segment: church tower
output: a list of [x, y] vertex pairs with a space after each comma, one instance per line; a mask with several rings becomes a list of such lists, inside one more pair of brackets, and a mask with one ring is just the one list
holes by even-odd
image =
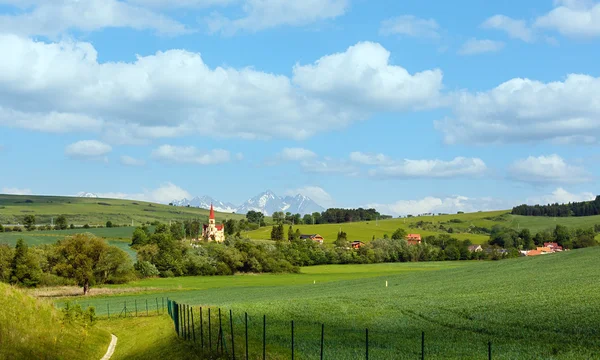
[[212, 202], [211, 204], [209, 218], [209, 225], [215, 226], [215, 216]]
[[216, 224], [214, 210], [212, 202], [211, 204], [209, 216], [209, 220], [208, 224], [203, 224], [203, 231], [202, 236], [206, 241], [210, 241], [223, 242], [225, 239], [224, 228], [224, 224]]

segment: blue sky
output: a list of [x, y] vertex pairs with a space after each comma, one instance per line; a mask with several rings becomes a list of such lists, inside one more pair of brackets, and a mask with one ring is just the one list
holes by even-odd
[[586, 200], [597, 194], [600, 128], [600, 2], [580, 0], [482, 2], [473, 0], [434, 1], [307, 0], [299, 3], [280, 0], [91, 0], [29, 1], [0, 0], [0, 192], [69, 195], [84, 191], [110, 196], [166, 202], [174, 199], [204, 194], [237, 204], [268, 188], [281, 195], [303, 193], [325, 206], [376, 206], [380, 211], [396, 215], [420, 213], [501, 209], [522, 203]]

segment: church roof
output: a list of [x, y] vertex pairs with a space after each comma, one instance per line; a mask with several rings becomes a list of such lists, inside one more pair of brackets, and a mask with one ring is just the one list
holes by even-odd
[[215, 216], [213, 206], [211, 202], [211, 204], [209, 218], [210, 219], [214, 220], [215, 218]]

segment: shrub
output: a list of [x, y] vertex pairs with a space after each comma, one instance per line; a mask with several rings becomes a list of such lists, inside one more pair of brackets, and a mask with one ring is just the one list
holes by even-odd
[[[151, 263], [148, 261], [138, 261], [134, 266], [140, 277], [144, 278], [151, 277], [155, 277], [159, 276], [159, 272], [155, 265]], [[196, 275], [200, 275], [198, 274], [193, 274]]]

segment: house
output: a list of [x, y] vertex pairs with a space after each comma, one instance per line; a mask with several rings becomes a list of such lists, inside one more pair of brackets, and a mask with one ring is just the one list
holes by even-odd
[[354, 249], [360, 249], [364, 244], [363, 242], [359, 241], [354, 241], [351, 243], [351, 247]]
[[541, 252], [541, 254], [545, 254], [554, 253], [554, 250], [552, 248], [548, 247], [537, 247], [537, 249], [536, 250]]
[[531, 250], [526, 252], [526, 256], [537, 256], [542, 254], [543, 253], [539, 250]]
[[406, 237], [406, 239], [409, 245], [414, 245], [421, 244], [422, 239], [420, 234], [408, 234]]
[[324, 239], [321, 235], [317, 234], [312, 234], [306, 235], [304, 234], [299, 236], [301, 240], [305, 240], [309, 239], [316, 242], [320, 244], [323, 244]]
[[479, 252], [483, 251], [481, 245], [470, 245], [469, 247], [468, 245], [468, 250], [471, 252]]
[[218, 242], [223, 242], [225, 239], [224, 228], [224, 224], [216, 224], [214, 211], [212, 203], [211, 204], [209, 218], [209, 224], [203, 224], [202, 236], [204, 240], [208, 241], [210, 240]]
[[563, 251], [563, 247], [558, 244], [559, 243], [553, 242], [545, 242], [543, 246], [551, 249], [555, 252], [558, 252]]

